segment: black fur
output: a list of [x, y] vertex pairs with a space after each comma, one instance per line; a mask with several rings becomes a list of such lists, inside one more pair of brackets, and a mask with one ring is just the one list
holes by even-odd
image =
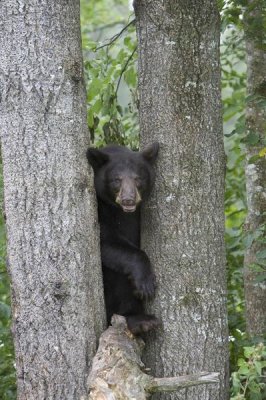
[[140, 249], [140, 218], [139, 203], [147, 198], [154, 182], [154, 175], [153, 164], [157, 156], [159, 145], [155, 143], [146, 148], [141, 152], [134, 152], [126, 148], [118, 146], [109, 146], [100, 150], [90, 148], [87, 152], [87, 157], [94, 170], [100, 228], [101, 232], [101, 252], [106, 306], [108, 323], [114, 313], [126, 316], [129, 329], [135, 334], [140, 334], [154, 328], [159, 324], [157, 318], [151, 315], [145, 315], [143, 307], [143, 299], [154, 296], [155, 290], [155, 278], [148, 257], [144, 251]]

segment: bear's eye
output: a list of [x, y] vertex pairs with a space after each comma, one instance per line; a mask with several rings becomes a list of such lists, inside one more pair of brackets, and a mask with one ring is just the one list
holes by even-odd
[[120, 185], [121, 181], [121, 179], [119, 178], [115, 178], [113, 179], [109, 182], [113, 185], [117, 185], [116, 186]]
[[143, 179], [139, 178], [141, 177], [136, 177], [135, 180], [136, 184], [138, 187], [142, 185]]

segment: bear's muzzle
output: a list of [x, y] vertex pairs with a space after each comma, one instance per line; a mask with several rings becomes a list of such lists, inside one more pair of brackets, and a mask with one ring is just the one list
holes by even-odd
[[121, 180], [121, 184], [119, 192], [116, 198], [116, 203], [118, 203], [122, 208], [124, 212], [134, 212], [136, 209], [141, 200], [141, 198], [140, 194], [136, 185], [135, 179], [127, 177], [126, 177]]

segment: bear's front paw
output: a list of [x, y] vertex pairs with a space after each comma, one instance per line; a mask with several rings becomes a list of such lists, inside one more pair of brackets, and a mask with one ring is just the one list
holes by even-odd
[[128, 316], [126, 317], [128, 329], [135, 335], [140, 335], [156, 328], [160, 326], [161, 325], [160, 321], [154, 316], [152, 315], [131, 315], [133, 316]]
[[138, 297], [142, 299], [146, 298], [146, 299], [154, 297], [155, 293], [156, 286], [155, 275], [151, 272], [149, 275], [137, 277], [133, 282], [135, 287], [135, 291], [134, 294]]

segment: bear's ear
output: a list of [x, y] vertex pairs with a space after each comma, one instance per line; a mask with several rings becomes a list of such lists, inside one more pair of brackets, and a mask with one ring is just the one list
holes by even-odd
[[109, 159], [109, 156], [105, 153], [98, 149], [93, 148], [89, 148], [86, 153], [89, 164], [93, 167], [94, 170], [98, 169], [104, 165]]
[[151, 144], [146, 146], [141, 152], [142, 156], [148, 161], [151, 163], [152, 163], [156, 160], [158, 153], [159, 147], [159, 143], [157, 142], [155, 142]]

